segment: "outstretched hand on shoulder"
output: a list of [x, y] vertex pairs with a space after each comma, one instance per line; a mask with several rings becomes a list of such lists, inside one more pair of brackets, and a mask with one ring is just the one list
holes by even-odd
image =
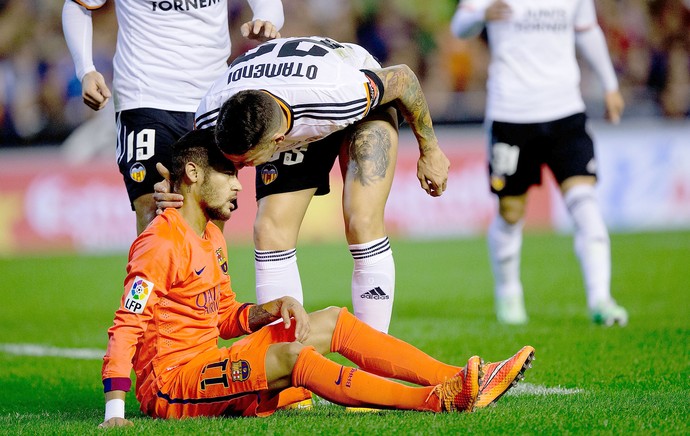
[[170, 177], [169, 170], [160, 162], [156, 164], [156, 168], [161, 176], [163, 177], [163, 180], [154, 184], [154, 192], [153, 197], [156, 203], [157, 208], [156, 213], [161, 214], [167, 208], [178, 208], [182, 207], [184, 197], [180, 194], [170, 192], [172, 191], [169, 179]]

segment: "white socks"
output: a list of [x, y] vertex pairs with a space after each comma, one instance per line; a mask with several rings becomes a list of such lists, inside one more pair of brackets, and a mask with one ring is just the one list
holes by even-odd
[[[388, 238], [384, 237], [364, 244], [349, 245], [349, 248], [354, 260], [354, 268], [352, 278], [352, 301], [355, 316], [379, 331], [387, 333], [391, 319], [395, 284], [395, 266]], [[296, 249], [271, 251], [255, 250], [256, 291], [257, 303], [261, 304], [287, 295], [293, 297], [302, 303], [304, 298], [296, 258]]]
[[377, 330], [387, 333], [391, 319], [394, 296], [395, 278], [395, 266], [388, 238], [384, 237], [367, 243], [348, 245], [354, 260], [354, 267], [352, 279], [352, 301], [355, 316]]
[[608, 232], [597, 202], [594, 187], [590, 185], [577, 185], [565, 192], [564, 199], [575, 226], [574, 241], [574, 250], [580, 262], [586, 288], [588, 308], [592, 309], [595, 305], [611, 300], [610, 287], [611, 266], [610, 251], [610, 244]]
[[488, 230], [488, 243], [490, 260], [494, 277], [496, 299], [499, 300], [510, 297], [518, 297], [522, 298], [523, 290], [520, 278], [520, 261], [522, 241], [522, 231], [525, 220], [521, 220], [515, 224], [509, 224], [498, 213], [491, 223]]
[[303, 304], [303, 296], [301, 282], [296, 257], [296, 249], [284, 250], [269, 251], [255, 250], [256, 298], [259, 305], [284, 296], [291, 296]]

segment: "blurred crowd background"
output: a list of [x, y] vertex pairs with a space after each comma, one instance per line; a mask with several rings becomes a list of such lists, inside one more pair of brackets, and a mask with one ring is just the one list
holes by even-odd
[[[464, 41], [453, 38], [448, 27], [458, 0], [283, 0], [286, 22], [281, 32], [283, 36], [323, 35], [342, 41], [356, 42], [365, 47], [385, 65], [404, 63], [409, 65], [420, 78], [436, 123], [480, 123], [483, 117], [488, 51], [483, 38]], [[60, 145], [78, 127], [96, 115], [81, 102], [81, 88], [62, 34], [61, 21], [62, 0], [0, 0], [0, 149]], [[626, 117], [657, 117], [687, 120], [690, 116], [690, 0], [595, 0], [599, 18], [627, 104]], [[111, 0], [101, 9], [94, 11], [94, 61], [111, 85], [112, 64], [117, 28], [115, 17], [115, 1]], [[233, 44], [231, 58], [254, 45], [239, 36], [239, 26], [252, 16], [245, 0], [229, 0], [230, 27]], [[590, 115], [596, 117], [603, 111], [600, 87], [592, 72], [584, 65], [583, 76], [583, 91]]]

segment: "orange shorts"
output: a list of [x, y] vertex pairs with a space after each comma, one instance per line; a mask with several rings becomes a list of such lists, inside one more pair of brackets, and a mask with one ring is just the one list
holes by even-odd
[[141, 399], [141, 408], [144, 413], [156, 418], [183, 418], [203, 416], [268, 416], [280, 405], [278, 392], [266, 390], [268, 386], [265, 368], [265, 357], [269, 346], [273, 344], [294, 341], [294, 322], [290, 329], [285, 329], [284, 324], [280, 323], [266, 326], [236, 342], [228, 348], [214, 349], [199, 355], [179, 369], [177, 373], [158, 390]]

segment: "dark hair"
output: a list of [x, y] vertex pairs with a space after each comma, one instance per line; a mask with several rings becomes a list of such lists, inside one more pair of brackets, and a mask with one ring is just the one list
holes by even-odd
[[271, 95], [264, 91], [256, 90], [243, 90], [234, 95], [223, 104], [218, 115], [215, 131], [216, 142], [222, 151], [228, 155], [241, 155], [245, 153], [262, 140], [266, 135], [270, 134], [275, 127], [280, 121], [280, 108]]
[[173, 144], [172, 149], [172, 164], [170, 169], [170, 181], [172, 186], [177, 186], [182, 179], [185, 171], [185, 166], [187, 162], [193, 162], [205, 169], [211, 167], [220, 171], [224, 171], [229, 166], [234, 166], [234, 164], [225, 158], [216, 145], [214, 135], [213, 129], [209, 128], [190, 131]]

